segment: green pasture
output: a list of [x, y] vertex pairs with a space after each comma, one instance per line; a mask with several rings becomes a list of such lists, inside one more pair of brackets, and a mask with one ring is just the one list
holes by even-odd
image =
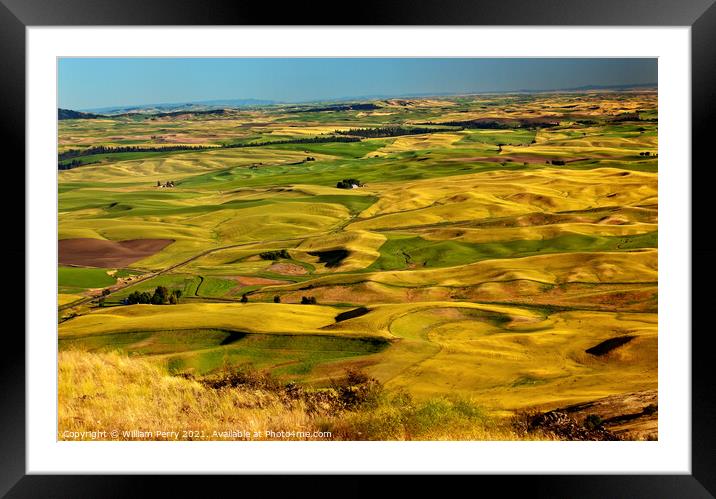
[[462, 265], [488, 259], [503, 258], [512, 258], [551, 253], [613, 251], [647, 248], [655, 248], [658, 244], [658, 232], [629, 236], [597, 236], [578, 234], [568, 234], [545, 240], [524, 240], [484, 243], [468, 243], [456, 241], [434, 241], [407, 234], [385, 234], [389, 239], [380, 247], [380, 257], [366, 270], [400, 270], [410, 268], [448, 267]]
[[65, 288], [80, 288], [84, 289], [93, 288], [99, 288], [109, 286], [115, 284], [116, 280], [115, 278], [107, 274], [107, 269], [62, 266], [58, 266], [58, 286]]
[[349, 338], [333, 336], [271, 334], [256, 334], [219, 330], [199, 330], [192, 329], [118, 333], [71, 338], [61, 338], [59, 342], [60, 350], [72, 349], [90, 351], [118, 351], [132, 355], [151, 356], [162, 361], [172, 372], [191, 372], [195, 374], [205, 374], [226, 366], [249, 365], [256, 369], [267, 370], [279, 376], [300, 377], [311, 373], [316, 366], [326, 363], [380, 352], [388, 346], [387, 341], [373, 338]]

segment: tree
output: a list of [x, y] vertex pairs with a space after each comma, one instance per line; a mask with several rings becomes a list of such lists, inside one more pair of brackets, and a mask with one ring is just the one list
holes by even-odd
[[240, 300], [241, 303], [246, 303], [248, 302], [248, 298], [246, 294], [243, 294]]
[[311, 296], [312, 297], [302, 296], [301, 303], [302, 304], [316, 304], [316, 298]]
[[589, 414], [585, 419], [585, 425], [588, 429], [592, 430], [603, 426], [604, 421], [602, 417], [596, 414]]
[[351, 189], [355, 185], [359, 187], [363, 185], [358, 179], [350, 178], [348, 179], [344, 179], [340, 181], [336, 184], [336, 187], [342, 189]]
[[281, 299], [279, 295], [275, 295], [273, 298], [273, 302], [276, 303], [280, 303], [281, 301]]
[[147, 304], [151, 302], [151, 295], [147, 292], [142, 292], [134, 291], [127, 297], [126, 302], [128, 304]]
[[286, 249], [281, 250], [267, 251], [259, 254], [260, 258], [264, 260], [271, 260], [275, 261], [281, 259], [281, 258], [286, 259], [291, 259], [290, 255]]
[[[159, 286], [155, 289], [154, 296], [157, 296], [156, 300], [159, 304], [167, 303], [169, 298], [169, 293], [168, 289], [164, 286]], [[155, 303], [154, 297], [151, 303]]]
[[134, 304], [151, 304], [155, 305], [170, 304], [174, 304], [178, 303], [181, 292], [180, 290], [169, 290], [163, 286], [158, 286], [155, 290], [153, 294], [148, 292], [141, 292], [135, 291], [129, 294], [122, 302], [129, 305]]
[[105, 305], [105, 299], [106, 298], [103, 297], [99, 298], [98, 303], [99, 307], [104, 307]]
[[102, 290], [102, 296], [106, 296], [110, 294], [110, 289], [106, 288]]

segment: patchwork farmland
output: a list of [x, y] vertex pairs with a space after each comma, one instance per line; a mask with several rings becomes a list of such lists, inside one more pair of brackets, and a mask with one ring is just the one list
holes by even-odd
[[[91, 420], [113, 421], [118, 429], [170, 421], [204, 431], [257, 421], [293, 421], [305, 430], [328, 426], [341, 439], [653, 439], [657, 437], [658, 183], [658, 115], [656, 91], [634, 90], [391, 99], [321, 105], [277, 105], [206, 112], [149, 113], [60, 120], [58, 168], [58, 318], [60, 426], [73, 430], [95, 429]], [[380, 396], [362, 408], [334, 405], [347, 388], [380, 386]], [[540, 423], [546, 414], [566, 414], [584, 433], [569, 434]], [[413, 422], [434, 410], [433, 422], [387, 424], [390, 410]], [[214, 380], [239, 376], [232, 393]], [[286, 386], [302, 394], [288, 399]]]

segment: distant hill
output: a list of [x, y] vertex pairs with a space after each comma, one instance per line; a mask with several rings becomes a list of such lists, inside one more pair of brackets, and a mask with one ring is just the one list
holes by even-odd
[[153, 114], [166, 113], [189, 112], [195, 112], [233, 108], [241, 108], [248, 107], [265, 106], [277, 104], [277, 102], [270, 100], [250, 99], [220, 99], [203, 101], [179, 103], [172, 103], [150, 104], [131, 106], [117, 106], [88, 109], [84, 110], [90, 113], [95, 112], [110, 116], [134, 114]]
[[104, 117], [102, 115], [71, 110], [59, 108], [58, 111], [58, 120], [77, 119], [92, 119]]
[[587, 85], [578, 87], [574, 87], [554, 89], [524, 89], [515, 91], [521, 93], [539, 93], [562, 92], [599, 91], [597, 90], [614, 91], [643, 90], [650, 90], [658, 88], [658, 84], [654, 81], [653, 83], [633, 84], [601, 85]]
[[305, 112], [378, 109], [375, 104], [365, 102], [384, 99], [411, 98], [447, 97], [474, 95], [509, 94], [565, 93], [599, 91], [632, 91], [657, 90], [657, 82], [614, 85], [588, 85], [577, 87], [554, 89], [530, 89], [465, 92], [420, 93], [400, 94], [378, 94], [359, 96], [334, 98], [329, 100], [312, 100], [288, 103], [278, 101], [248, 98], [244, 99], [220, 99], [178, 103], [164, 103], [129, 106], [117, 106], [87, 109], [80, 111], [58, 109], [59, 119], [79, 119], [133, 117], [170, 117], [185, 114], [222, 114], [234, 109], [283, 105], [287, 106], [288, 112]]

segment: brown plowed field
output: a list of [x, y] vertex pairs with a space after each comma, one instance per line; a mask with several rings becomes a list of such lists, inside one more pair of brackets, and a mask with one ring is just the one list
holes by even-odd
[[60, 264], [78, 265], [107, 268], [116, 268], [125, 267], [139, 260], [155, 254], [173, 242], [173, 239], [140, 239], [120, 241], [113, 241], [88, 238], [60, 239], [58, 243]]

